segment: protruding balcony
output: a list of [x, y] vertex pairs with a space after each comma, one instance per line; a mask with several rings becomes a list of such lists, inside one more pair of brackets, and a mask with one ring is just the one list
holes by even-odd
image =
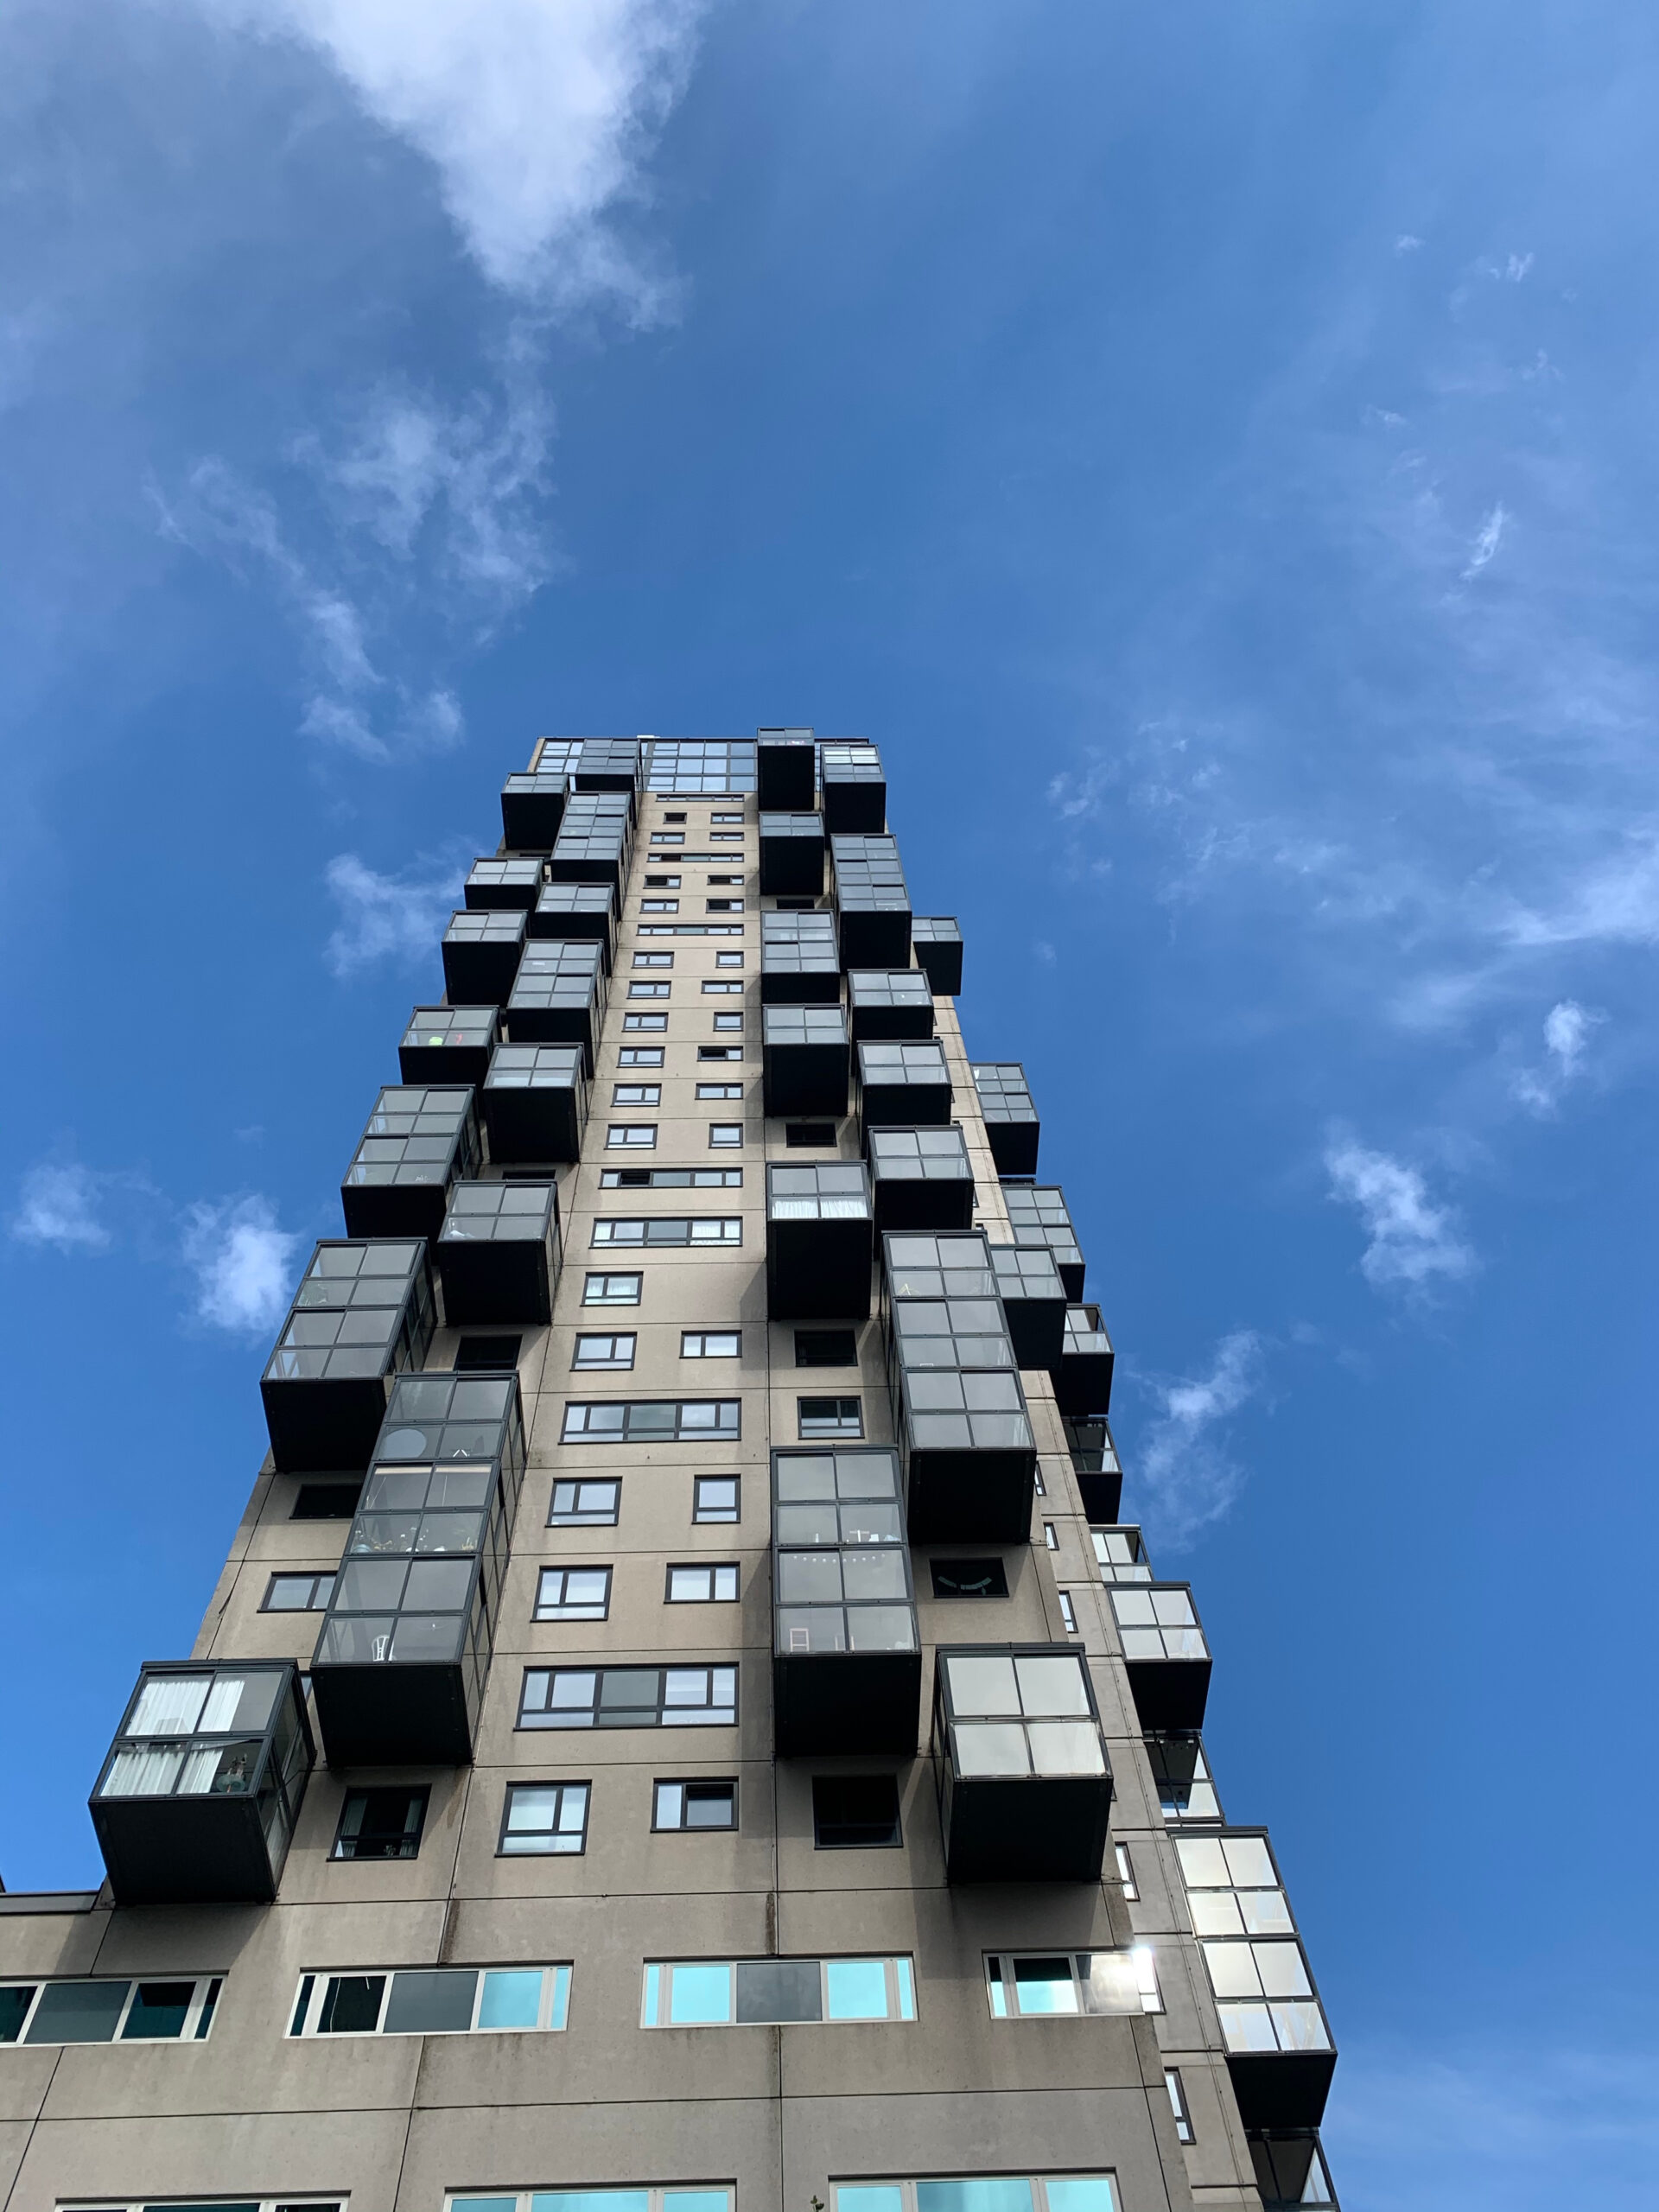
[[385, 1410], [391, 1377], [423, 1360], [435, 1327], [435, 1306], [425, 1241], [327, 1241], [318, 1243], [262, 1377], [261, 1388], [275, 1466], [282, 1473], [359, 1470], [366, 1465]]
[[865, 741], [824, 741], [819, 745], [823, 814], [830, 834], [880, 835], [886, 829], [887, 786], [878, 747]]
[[516, 1374], [433, 1374], [404, 1376], [395, 1386], [312, 1662], [311, 1682], [325, 1752], [333, 1766], [466, 1764], [471, 1760], [525, 1456], [524, 1433]]
[[568, 803], [560, 834], [547, 862], [550, 882], [597, 882], [607, 884], [620, 897], [632, 850], [633, 801], [632, 793], [601, 791], [574, 793]]
[[514, 851], [543, 854], [550, 853], [557, 839], [567, 798], [568, 779], [562, 769], [549, 768], [510, 775], [502, 788], [501, 798], [504, 843]]
[[[592, 736], [575, 741], [575, 751], [569, 763], [574, 791], [578, 793], [635, 793], [640, 782], [641, 749], [638, 738]], [[572, 743], [569, 741], [543, 741], [543, 760], [548, 758], [548, 744]]]
[[933, 995], [956, 997], [961, 993], [963, 969], [963, 939], [956, 918], [912, 917], [912, 944], [917, 963], [926, 974]]
[[617, 895], [607, 883], [587, 882], [544, 885], [527, 923], [527, 935], [531, 941], [596, 941], [603, 948], [603, 964], [607, 976], [613, 967], [617, 920]]
[[818, 896], [823, 891], [826, 843], [823, 818], [814, 811], [761, 812], [760, 816], [760, 890], [763, 895]]
[[990, 1255], [1018, 1366], [1027, 1372], [1052, 1368], [1063, 1354], [1067, 1306], [1065, 1288], [1052, 1255], [1043, 1249], [992, 1243]]
[[840, 1005], [841, 968], [833, 915], [824, 912], [767, 912], [761, 915], [761, 997], [763, 1005]]
[[476, 860], [466, 880], [463, 902], [468, 911], [528, 911], [533, 907], [543, 881], [544, 862], [539, 855], [527, 854], [498, 857], [481, 857]]
[[759, 729], [756, 746], [758, 805], [761, 810], [811, 811], [817, 804], [817, 752], [813, 731], [804, 728]]
[[494, 1164], [539, 1164], [578, 1160], [589, 1104], [583, 1046], [543, 1046], [507, 1044], [497, 1046], [478, 1099]]
[[1061, 1413], [1075, 1416], [1103, 1415], [1109, 1412], [1115, 1357], [1109, 1337], [1102, 1323], [1099, 1306], [1092, 1305], [1070, 1305], [1065, 1311], [1064, 1349], [1058, 1363], [1051, 1366], [1051, 1380]]
[[441, 945], [447, 998], [455, 1005], [505, 1005], [524, 947], [527, 918], [520, 909], [454, 912]]
[[1116, 1522], [1121, 1505], [1122, 1471], [1106, 1419], [1066, 1415], [1062, 1418], [1069, 1452], [1084, 1510], [1091, 1521]]
[[887, 1236], [883, 1238], [884, 1297], [888, 1329], [889, 1373], [897, 1430], [906, 1471], [908, 1522], [915, 1541], [1027, 1541], [1036, 1465], [1035, 1446], [984, 1236], [975, 1231], [966, 1236]]
[[850, 1049], [844, 1017], [838, 1006], [766, 1006], [762, 1009], [763, 1104], [766, 1116], [840, 1115], [847, 1110], [850, 1066]]
[[911, 905], [895, 840], [887, 836], [833, 835], [831, 840], [841, 963], [844, 969], [905, 969], [911, 964]]
[[849, 976], [849, 1002], [851, 1032], [855, 1042], [927, 1040], [934, 1037], [934, 1008], [925, 975], [918, 969], [855, 970]]
[[399, 1046], [400, 1072], [405, 1084], [475, 1086], [483, 1084], [499, 1031], [499, 1009], [494, 1006], [416, 1007]]
[[976, 1185], [962, 1128], [950, 1125], [941, 1128], [866, 1128], [865, 1139], [872, 1177], [875, 1224], [878, 1231], [968, 1231], [972, 1226]]
[[1060, 1186], [1013, 1185], [1003, 1192], [1014, 1243], [1023, 1246], [1046, 1246], [1054, 1254], [1069, 1300], [1076, 1305], [1084, 1300], [1085, 1262]]
[[806, 1164], [770, 1163], [766, 1171], [766, 1274], [768, 1317], [772, 1319], [863, 1319], [869, 1314], [874, 1239], [870, 1192], [866, 1170], [860, 1161], [827, 1161]]
[[935, 1039], [925, 1042], [860, 1044], [857, 1047], [861, 1121], [865, 1128], [888, 1127], [939, 1127], [950, 1124], [952, 1098], [949, 1069], [941, 1043]]
[[603, 945], [592, 940], [549, 940], [529, 944], [505, 1009], [505, 1027], [513, 1045], [577, 1043], [583, 1048], [586, 1071], [591, 1079], [607, 999]]
[[821, 1452], [773, 1451], [774, 1728], [779, 1757], [914, 1752], [919, 1717], [921, 1651], [903, 1522], [899, 1460], [892, 1450], [850, 1447]]
[[1202, 1726], [1211, 1669], [1211, 1659], [1188, 1585], [1173, 1583], [1112, 1587], [1109, 1592], [1120, 1637], [1129, 1686], [1143, 1729], [1154, 1731], [1197, 1729]]
[[1030, 1176], [1036, 1172], [1040, 1123], [1020, 1063], [974, 1064], [972, 1071], [993, 1159], [1000, 1176]]
[[1005, 1645], [939, 1648], [936, 1659], [932, 1745], [948, 1878], [951, 1882], [1098, 1881], [1103, 1866], [1113, 1782], [1084, 1653], [1072, 1646]]
[[291, 1661], [146, 1663], [90, 1801], [90, 1810], [118, 1906], [226, 1902], [269, 1903], [274, 1898], [300, 1804], [316, 1756], [296, 1666]]
[[481, 1154], [471, 1088], [423, 1086], [385, 1086], [342, 1183], [341, 1196], [346, 1233], [351, 1237], [435, 1236], [442, 1227], [448, 1186], [459, 1178], [476, 1173]]
[[1319, 2133], [1315, 2129], [1266, 2129], [1250, 2131], [1247, 2137], [1255, 2181], [1262, 2197], [1262, 2212], [1303, 2212], [1303, 2208], [1318, 2208], [1319, 2212], [1339, 2212], [1338, 2199], [1332, 2184]]
[[461, 1182], [453, 1190], [434, 1255], [443, 1292], [445, 1319], [448, 1326], [549, 1323], [559, 1265], [558, 1217], [555, 1184], [513, 1181]]

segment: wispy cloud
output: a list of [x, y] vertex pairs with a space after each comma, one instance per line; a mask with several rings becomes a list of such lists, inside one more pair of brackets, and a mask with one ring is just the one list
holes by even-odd
[[183, 1258], [196, 1277], [195, 1317], [208, 1325], [241, 1335], [262, 1335], [274, 1327], [286, 1308], [292, 1286], [292, 1262], [301, 1237], [281, 1229], [273, 1204], [261, 1194], [215, 1205], [200, 1202], [188, 1208], [181, 1247]]
[[104, 1217], [103, 1201], [105, 1179], [81, 1164], [41, 1162], [27, 1170], [22, 1180], [18, 1208], [10, 1223], [11, 1236], [26, 1244], [54, 1248], [65, 1253], [104, 1251], [112, 1244], [111, 1232]]
[[1261, 1390], [1263, 1376], [1263, 1340], [1255, 1331], [1236, 1330], [1220, 1339], [1208, 1375], [1154, 1384], [1160, 1408], [1143, 1434], [1132, 1474], [1150, 1498], [1142, 1517], [1161, 1543], [1178, 1548], [1202, 1527], [1224, 1515], [1242, 1488], [1246, 1473], [1226, 1449], [1220, 1427]]
[[1476, 1255], [1464, 1239], [1454, 1210], [1431, 1199], [1423, 1171], [1386, 1153], [1369, 1148], [1351, 1137], [1336, 1137], [1323, 1154], [1332, 1200], [1357, 1209], [1368, 1239], [1360, 1263], [1364, 1276], [1376, 1288], [1423, 1293], [1437, 1278], [1450, 1281], [1467, 1276], [1477, 1267]]
[[332, 972], [342, 980], [385, 959], [410, 962], [428, 957], [437, 944], [462, 886], [462, 873], [459, 868], [397, 876], [378, 873], [354, 854], [342, 854], [330, 861], [325, 874], [328, 887], [340, 910], [340, 922], [327, 940], [324, 957]]
[[1545, 1018], [1542, 1033], [1548, 1058], [1542, 1065], [1520, 1071], [1513, 1079], [1512, 1092], [1519, 1102], [1541, 1117], [1554, 1114], [1565, 1090], [1582, 1073], [1591, 1033], [1607, 1018], [1570, 1000], [1557, 1003]]
[[1461, 573], [1463, 581], [1470, 581], [1488, 566], [1499, 550], [1510, 518], [1502, 503], [1498, 501], [1486, 514], [1473, 542], [1467, 563]]

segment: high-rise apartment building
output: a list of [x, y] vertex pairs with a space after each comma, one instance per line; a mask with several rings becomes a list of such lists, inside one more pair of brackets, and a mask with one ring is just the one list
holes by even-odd
[[914, 916], [875, 747], [767, 729], [753, 743], [549, 739], [502, 791], [503, 843], [473, 868], [427, 1002], [415, 1008], [343, 1176], [343, 1235], [316, 1246], [262, 1378], [271, 1446], [190, 1656], [157, 1658], [124, 1694], [90, 1805], [108, 1877], [99, 1891], [0, 1897], [0, 2196], [8, 2212], [149, 2206], [397, 2212], [1144, 2212], [1333, 2204], [1317, 2134], [1335, 2055], [1266, 1833], [1228, 1821], [1201, 1738], [1211, 1656], [1189, 1586], [1161, 1577], [1120, 1508], [1109, 1406], [1114, 1357], [1020, 1065], [970, 1059], [957, 1022], [963, 948], [954, 921]]

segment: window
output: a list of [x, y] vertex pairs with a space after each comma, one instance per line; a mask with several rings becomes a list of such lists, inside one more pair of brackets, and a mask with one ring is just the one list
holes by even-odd
[[734, 1725], [736, 1715], [737, 1669], [734, 1666], [711, 1667], [618, 1667], [598, 1669], [527, 1669], [524, 1672], [517, 1726], [521, 1729], [570, 1729]]
[[713, 1018], [713, 1028], [717, 1032], [741, 1032], [743, 1027], [743, 1015], [736, 1013], [716, 1013]]
[[290, 2037], [562, 2031], [566, 2026], [571, 1967], [566, 1965], [488, 1969], [472, 1967], [428, 1968], [347, 1974], [307, 1974], [302, 1977], [289, 2029]]
[[1326, 2051], [1332, 2047], [1265, 1837], [1237, 1833], [1223, 1836], [1179, 1836], [1175, 1842], [1193, 1923], [1217, 2004], [1225, 2048], [1230, 2052]]
[[627, 999], [636, 1001], [652, 999], [664, 1000], [671, 996], [671, 983], [664, 982], [644, 982], [634, 980], [628, 982]]
[[664, 1064], [664, 1048], [660, 1046], [625, 1046], [619, 1050], [619, 1065], [624, 1067], [661, 1067]]
[[701, 991], [703, 995], [713, 995], [741, 994], [744, 988], [742, 982], [704, 978], [701, 984]]
[[556, 1620], [602, 1621], [607, 1619], [612, 1573], [610, 1567], [575, 1568], [541, 1568], [533, 1618], [538, 1622]]
[[1042, 1523], [1046, 1547], [1052, 1552], [1058, 1549], [1058, 1541], [1055, 1527], [1052, 1522], [1046, 1521]]
[[744, 1085], [739, 1082], [697, 1083], [696, 1089], [696, 1097], [699, 1100], [741, 1100], [744, 1094]]
[[428, 1787], [350, 1789], [346, 1791], [331, 1857], [337, 1860], [409, 1859], [417, 1857], [429, 1798]]
[[737, 1827], [737, 1783], [734, 1781], [658, 1780], [654, 1785], [652, 1828], [660, 1831], [731, 1830]]
[[1033, 1478], [1034, 1493], [1040, 1497], [1047, 1495], [1040, 1468], [1035, 1471]]
[[1077, 1626], [1073, 1602], [1070, 1592], [1063, 1590], [1057, 1592], [1064, 1627], [1069, 1634], [1077, 1634]]
[[693, 1523], [736, 1523], [741, 1518], [740, 1479], [736, 1475], [724, 1476], [698, 1476], [694, 1482]]
[[710, 842], [741, 842], [742, 832], [731, 830], [715, 829], [709, 831]]
[[641, 2023], [645, 2028], [728, 2024], [775, 2024], [805, 2022], [914, 2020], [915, 2003], [912, 1961], [907, 1957], [822, 1960], [768, 1957], [751, 1960], [646, 1962]]
[[1122, 1842], [1114, 1842], [1114, 1850], [1117, 1873], [1122, 1893], [1127, 1902], [1139, 1901], [1139, 1892], [1128, 1847]]
[[661, 914], [677, 914], [680, 904], [677, 898], [664, 897], [661, 898], [645, 898], [641, 899], [640, 909], [642, 912]]
[[684, 846], [684, 831], [658, 831], [651, 833], [649, 842], [652, 847], [674, 846]]
[[743, 1124], [740, 1123], [713, 1123], [709, 1125], [709, 1141], [711, 1148], [737, 1148], [742, 1146], [744, 1140]]
[[522, 1339], [518, 1335], [490, 1335], [463, 1336], [456, 1351], [454, 1364], [454, 1372], [499, 1372], [517, 1368]]
[[837, 1143], [836, 1125], [832, 1122], [788, 1122], [785, 1127], [785, 1143], [789, 1148], [834, 1148]]
[[706, 884], [710, 887], [741, 886], [744, 880], [742, 873], [709, 874], [705, 878]]
[[950, 1720], [945, 1751], [957, 1775], [964, 1779], [1039, 1776], [1104, 1776], [1109, 1772], [1084, 1654], [1074, 1649], [1044, 1649], [1038, 1650], [953, 1650], [939, 1653], [936, 1669], [937, 1702], [944, 1704]]
[[573, 1370], [631, 1370], [634, 1362], [636, 1336], [632, 1333], [591, 1334], [582, 1333], [575, 1338], [571, 1365]]
[[715, 965], [717, 969], [741, 969], [744, 963], [744, 957], [741, 952], [721, 950], [715, 953]]
[[897, 1781], [893, 1775], [815, 1776], [812, 1783], [815, 1847], [820, 1849], [862, 1849], [900, 1847], [902, 1841]]
[[447, 2212], [732, 2212], [733, 2190], [728, 2185], [711, 2183], [690, 2186], [582, 2190], [542, 2189], [514, 2194], [498, 2191], [486, 2196], [453, 2195], [446, 2200]]
[[1105, 2173], [1090, 2176], [1020, 2177], [1001, 2174], [986, 2177], [834, 2183], [835, 2212], [1119, 2212], [1120, 2202], [1113, 2176]]
[[674, 955], [671, 951], [637, 950], [632, 955], [632, 965], [634, 969], [671, 969], [674, 963]]
[[624, 1273], [590, 1272], [585, 1276], [582, 1304], [588, 1306], [605, 1305], [637, 1305], [640, 1303], [642, 1276], [638, 1272]]
[[804, 1397], [798, 1400], [798, 1435], [803, 1439], [838, 1437], [859, 1439], [863, 1435], [861, 1400], [856, 1396]]
[[734, 1046], [699, 1046], [697, 1055], [699, 1062], [737, 1062], [742, 1059], [742, 1048]]
[[1129, 1527], [1091, 1528], [1090, 1537], [1095, 1557], [1100, 1567], [1102, 1581], [1111, 1583], [1150, 1583], [1154, 1576], [1137, 1528]]
[[715, 1168], [604, 1169], [601, 1175], [601, 1188], [734, 1188], [742, 1186], [742, 1168]]
[[741, 1332], [682, 1332], [680, 1355], [682, 1358], [736, 1358], [741, 1355]]
[[207, 2038], [223, 1977], [136, 1981], [77, 1980], [0, 1982], [0, 2044], [60, 2044], [153, 2040], [197, 2041]]
[[1146, 1746], [1164, 1818], [1169, 1822], [1220, 1820], [1222, 1812], [1199, 1738], [1195, 1732], [1147, 1735]]
[[1186, 1587], [1179, 1586], [1150, 1588], [1111, 1587], [1109, 1593], [1113, 1611], [1118, 1625], [1124, 1656], [1127, 1661], [1169, 1659], [1205, 1660], [1210, 1656]]
[[1152, 1948], [1138, 1945], [1128, 1950], [1032, 1956], [1007, 1955], [988, 1956], [986, 1967], [990, 2010], [995, 2018], [1162, 2012], [1163, 2009]]
[[704, 1565], [671, 1565], [667, 1570], [664, 1603], [692, 1603], [734, 1602], [738, 1597], [739, 1570], [734, 1562]]
[[936, 1599], [1006, 1599], [1009, 1593], [1004, 1562], [999, 1556], [942, 1560], [935, 1559], [931, 1563], [932, 1594]]
[[798, 1368], [843, 1368], [857, 1366], [856, 1332], [850, 1328], [830, 1329], [797, 1329], [794, 1333], [795, 1365]]
[[361, 1489], [360, 1483], [302, 1483], [298, 1487], [289, 1516], [296, 1520], [349, 1520], [354, 1517]]
[[652, 1247], [736, 1245], [741, 1243], [741, 1217], [664, 1217], [653, 1218], [601, 1218], [595, 1221], [591, 1232], [592, 1245], [644, 1245]]
[[744, 900], [741, 898], [721, 897], [705, 899], [705, 912], [710, 913], [737, 913], [744, 912]]
[[685, 810], [666, 811], [663, 819], [668, 823], [685, 823], [689, 817]]
[[741, 1405], [739, 1401], [667, 1401], [566, 1402], [561, 1441], [567, 1444], [663, 1441], [735, 1440], [741, 1434]]
[[584, 1851], [591, 1786], [585, 1783], [513, 1784], [507, 1788], [498, 1855], [579, 1855]]
[[615, 1526], [619, 1519], [620, 1480], [608, 1480], [560, 1481], [554, 1484], [548, 1520], [549, 1526]]
[[743, 823], [744, 817], [741, 811], [727, 811], [711, 810], [710, 823], [715, 825]]
[[613, 1086], [613, 1106], [659, 1106], [661, 1099], [661, 1085], [657, 1084], [619, 1084]]
[[1166, 2069], [1164, 2074], [1166, 2088], [1168, 2094], [1178, 2140], [1185, 2145], [1193, 2143], [1195, 2138], [1180, 2074], [1178, 2069]]
[[647, 874], [644, 880], [645, 888], [678, 890], [681, 887], [682, 879], [677, 874]]
[[665, 1013], [626, 1012], [623, 1020], [624, 1032], [666, 1032], [668, 1018]]
[[274, 1573], [270, 1579], [260, 1610], [268, 1611], [325, 1611], [336, 1579], [334, 1571], [321, 1573]]

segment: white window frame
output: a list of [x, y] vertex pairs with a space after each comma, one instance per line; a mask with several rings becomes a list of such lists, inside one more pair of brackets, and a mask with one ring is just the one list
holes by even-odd
[[41, 1997], [48, 1987], [71, 1986], [124, 1986], [126, 1993], [108, 2037], [73, 2039], [72, 2043], [43, 2038], [29, 2047], [39, 2049], [94, 2048], [121, 2042], [141, 1984], [189, 1982], [194, 1987], [178, 2036], [130, 2038], [135, 2047], [140, 2043], [172, 2045], [208, 2039], [200, 2031], [205, 2012], [209, 2032], [226, 1976], [152, 1972], [125, 1978], [110, 1975], [10, 1975], [0, 1980], [0, 1989], [30, 1988], [34, 1992], [13, 2042], [0, 2045], [0, 2049], [21, 2048], [29, 2042], [29, 2029], [41, 2010]]

